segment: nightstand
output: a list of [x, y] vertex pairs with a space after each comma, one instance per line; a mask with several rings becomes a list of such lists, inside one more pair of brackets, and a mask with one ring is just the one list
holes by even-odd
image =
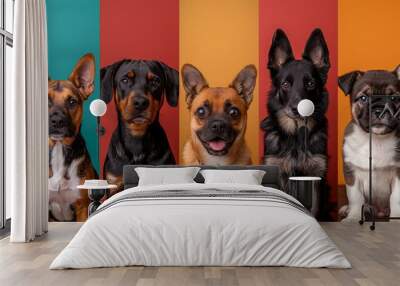
[[96, 186], [84, 184], [85, 185], [78, 185], [77, 188], [80, 189], [87, 189], [89, 198], [91, 201], [88, 208], [88, 214], [89, 216], [96, 211], [96, 210], [101, 204], [101, 199], [105, 196], [109, 189], [113, 189], [117, 188], [117, 185]]
[[318, 214], [319, 208], [319, 200], [320, 196], [319, 191], [319, 186], [321, 179], [320, 177], [302, 176], [295, 176], [289, 178], [289, 194], [296, 198], [299, 201], [309, 210], [314, 217]]

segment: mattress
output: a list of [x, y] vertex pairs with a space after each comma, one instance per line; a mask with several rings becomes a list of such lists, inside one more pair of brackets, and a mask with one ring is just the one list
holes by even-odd
[[350, 264], [341, 252], [326, 234], [319, 224], [297, 200], [283, 192], [272, 188], [254, 185], [226, 184], [192, 184], [140, 186], [125, 190], [115, 195], [103, 203], [81, 228], [72, 240], [50, 265], [50, 269], [110, 267], [141, 265], [148, 266], [278, 266], [348, 268]]

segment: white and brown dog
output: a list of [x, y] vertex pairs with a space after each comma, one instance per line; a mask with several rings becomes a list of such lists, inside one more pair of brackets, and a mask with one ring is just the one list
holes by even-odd
[[[400, 109], [400, 98], [393, 96], [400, 93], [400, 66], [394, 71], [374, 70], [365, 72], [355, 71], [345, 74], [339, 78], [339, 85], [345, 94], [350, 96], [352, 116], [352, 120], [346, 127], [343, 146], [344, 171], [348, 203], [339, 210], [339, 215], [346, 221], [352, 221], [361, 219], [361, 207], [369, 198], [369, 132], [372, 131], [372, 164], [373, 168], [372, 177], [372, 201], [378, 217], [400, 216], [400, 126], [400, 119], [383, 112], [386, 107], [393, 111]], [[372, 126], [369, 128], [369, 99], [370, 95], [382, 95], [372, 99]]]
[[93, 54], [86, 54], [78, 62], [67, 80], [49, 80], [48, 84], [49, 118], [49, 179], [48, 183], [49, 193], [49, 214], [50, 220], [63, 221], [85, 221], [88, 216], [88, 206], [89, 202], [87, 190], [78, 190], [76, 185], [83, 184], [86, 179], [93, 179], [97, 177], [96, 172], [92, 165], [89, 154], [87, 150], [85, 142], [80, 132], [83, 114], [83, 102], [94, 92], [95, 64]]

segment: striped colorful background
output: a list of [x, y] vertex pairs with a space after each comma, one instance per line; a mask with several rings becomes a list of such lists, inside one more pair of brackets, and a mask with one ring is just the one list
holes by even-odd
[[[244, 65], [253, 64], [257, 66], [259, 75], [253, 102], [250, 107], [246, 138], [252, 153], [253, 162], [259, 163], [263, 155], [263, 135], [258, 124], [266, 115], [267, 92], [270, 87], [269, 73], [266, 68], [266, 58], [273, 33], [277, 28], [283, 28], [288, 35], [297, 57], [301, 56], [306, 40], [313, 29], [319, 27], [324, 32], [330, 51], [331, 67], [327, 86], [330, 96], [330, 103], [327, 115], [329, 122], [329, 140], [328, 153], [329, 157], [328, 180], [332, 190], [331, 201], [336, 203], [337, 187], [344, 183], [341, 156], [341, 148], [344, 128], [350, 119], [349, 101], [337, 88], [337, 75], [356, 69], [392, 69], [400, 63], [399, 37], [400, 23], [398, 16], [400, 2], [396, 0], [377, 1], [373, 0], [302, 0], [168, 0], [80, 0], [79, 4], [66, 0], [47, 0], [49, 47], [49, 71], [52, 78], [66, 78], [79, 57], [88, 52], [95, 53], [97, 69], [124, 58], [149, 59], [160, 60], [177, 69], [187, 62], [193, 64], [201, 70], [212, 86], [227, 86]], [[181, 160], [182, 147], [189, 135], [189, 117], [184, 100], [184, 94], [181, 88], [179, 108], [171, 108], [165, 103], [161, 112], [161, 122], [167, 133], [175, 158]], [[107, 131], [101, 140], [101, 163], [97, 162], [95, 120], [88, 111], [89, 102], [99, 95], [98, 73], [96, 79], [96, 91], [86, 103], [82, 131], [87, 143], [93, 163], [100, 171], [112, 132], [116, 125], [116, 115], [113, 103], [109, 104], [108, 114], [101, 120]]]

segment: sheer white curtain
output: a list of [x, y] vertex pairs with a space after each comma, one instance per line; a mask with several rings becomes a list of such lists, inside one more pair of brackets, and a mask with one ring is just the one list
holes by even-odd
[[48, 79], [47, 48], [47, 30], [45, 0], [19, 0], [15, 2], [14, 36], [14, 50], [13, 93], [6, 98], [6, 187], [11, 189], [12, 196], [11, 229], [10, 242], [25, 242], [30, 241], [46, 232], [48, 227], [48, 192], [47, 188], [48, 176], [48, 100], [47, 83]]

